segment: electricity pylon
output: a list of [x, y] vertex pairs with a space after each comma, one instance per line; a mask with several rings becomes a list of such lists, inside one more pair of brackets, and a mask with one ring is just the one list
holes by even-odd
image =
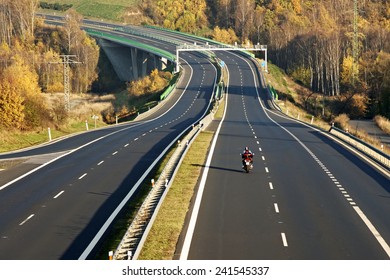
[[77, 57], [76, 55], [60, 55], [61, 59], [62, 57], [62, 62], [50, 62], [52, 63], [59, 64], [63, 64], [63, 74], [64, 88], [64, 92], [65, 108], [69, 113], [70, 109], [70, 64], [80, 64], [81, 62], [71, 59]]

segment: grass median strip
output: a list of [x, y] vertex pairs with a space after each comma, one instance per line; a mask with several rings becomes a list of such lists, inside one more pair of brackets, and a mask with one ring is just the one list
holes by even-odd
[[209, 148], [214, 132], [205, 131], [201, 133], [190, 147], [188, 152], [180, 167], [173, 183], [170, 188], [151, 229], [138, 259], [143, 260], [166, 260], [173, 259], [176, 247], [184, 222], [187, 213], [194, 193], [195, 188], [201, 173], [202, 168], [206, 160]]

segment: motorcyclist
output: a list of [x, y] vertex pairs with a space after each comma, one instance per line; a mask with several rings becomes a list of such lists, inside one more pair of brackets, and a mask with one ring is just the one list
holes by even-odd
[[245, 148], [241, 155], [242, 157], [242, 159], [243, 169], [245, 165], [245, 160], [248, 159], [249, 159], [251, 164], [253, 164], [253, 155], [254, 155], [248, 147], [245, 147]]

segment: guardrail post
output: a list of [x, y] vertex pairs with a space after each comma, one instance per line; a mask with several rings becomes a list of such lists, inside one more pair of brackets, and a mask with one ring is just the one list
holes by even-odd
[[51, 130], [49, 126], [48, 128], [48, 132], [49, 142], [52, 141]]
[[89, 130], [88, 121], [87, 120], [85, 122], [87, 132]]
[[113, 251], [109, 251], [109, 255], [108, 253], [109, 257], [109, 260], [113, 260], [113, 256], [114, 252]]
[[127, 254], [128, 260], [131, 260], [132, 258], [132, 251], [128, 251]]

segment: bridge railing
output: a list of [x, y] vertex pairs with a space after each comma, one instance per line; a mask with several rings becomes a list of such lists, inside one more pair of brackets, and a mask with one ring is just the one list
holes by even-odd
[[176, 60], [176, 56], [169, 52], [146, 44], [141, 43], [137, 41], [110, 34], [100, 31], [89, 29], [85, 30], [91, 36], [109, 40], [121, 44], [132, 46], [136, 48], [142, 49], [149, 52], [154, 54], [165, 58], [173, 62], [177, 61]]

